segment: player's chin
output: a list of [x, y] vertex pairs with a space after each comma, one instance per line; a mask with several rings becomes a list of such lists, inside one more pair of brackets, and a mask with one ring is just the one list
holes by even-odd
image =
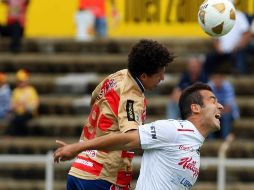
[[152, 90], [158, 87], [158, 85], [152, 85], [154, 86], [150, 86], [145, 89], [149, 90]]
[[214, 126], [212, 127], [210, 132], [212, 133], [215, 132], [220, 131], [220, 126], [216, 125], [212, 125]]
[[221, 126], [220, 128], [220, 121], [218, 119], [214, 119], [211, 123], [210, 127], [211, 125], [212, 127], [214, 131], [214, 132], [220, 130]]
[[217, 130], [220, 130], [221, 128], [220, 124], [219, 126], [218, 124], [216, 127]]
[[217, 121], [214, 125], [216, 131], [220, 130], [221, 129], [220, 122], [221, 121]]
[[161, 83], [159, 81], [158, 83], [154, 85], [154, 88], [157, 88]]

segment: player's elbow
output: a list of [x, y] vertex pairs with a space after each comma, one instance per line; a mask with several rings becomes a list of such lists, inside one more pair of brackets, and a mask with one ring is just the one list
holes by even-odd
[[127, 140], [127, 142], [124, 147], [125, 148], [128, 150], [137, 149], [138, 149], [142, 146], [140, 146], [140, 142], [138, 130], [136, 130], [128, 132], [128, 135], [126, 136]]

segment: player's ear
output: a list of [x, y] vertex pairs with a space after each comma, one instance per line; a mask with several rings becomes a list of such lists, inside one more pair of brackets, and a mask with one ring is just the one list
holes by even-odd
[[201, 110], [201, 106], [198, 104], [191, 104], [191, 107], [192, 113], [196, 113], [195, 114], [200, 112]]
[[147, 78], [147, 74], [146, 73], [142, 73], [140, 76], [140, 80], [145, 80]]

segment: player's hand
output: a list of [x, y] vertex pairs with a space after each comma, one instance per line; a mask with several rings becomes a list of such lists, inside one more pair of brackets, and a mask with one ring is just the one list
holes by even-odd
[[54, 157], [54, 162], [59, 163], [61, 161], [65, 161], [70, 160], [76, 157], [78, 153], [76, 150], [77, 149], [77, 145], [75, 143], [73, 144], [68, 144], [62, 141], [56, 140], [56, 143], [61, 146], [55, 151], [53, 155]]

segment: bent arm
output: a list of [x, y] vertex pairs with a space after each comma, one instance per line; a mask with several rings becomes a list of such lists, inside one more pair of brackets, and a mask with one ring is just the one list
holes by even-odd
[[84, 151], [85, 150], [105, 150], [109, 151], [118, 150], [129, 150], [133, 149], [140, 148], [140, 142], [139, 137], [138, 130], [133, 130], [126, 133], [116, 134], [111, 134], [99, 137], [86, 141], [81, 142], [80, 145], [80, 150]]
[[140, 143], [139, 134], [138, 130], [133, 130], [126, 133], [118, 134], [111, 134], [95, 138], [87, 141], [83, 141], [69, 145], [59, 141], [58, 142], [62, 147], [58, 148], [54, 153], [54, 161], [56, 162], [69, 160], [74, 158], [81, 152], [87, 150], [105, 150], [109, 151], [118, 150], [129, 150], [139, 148], [141, 147]]

